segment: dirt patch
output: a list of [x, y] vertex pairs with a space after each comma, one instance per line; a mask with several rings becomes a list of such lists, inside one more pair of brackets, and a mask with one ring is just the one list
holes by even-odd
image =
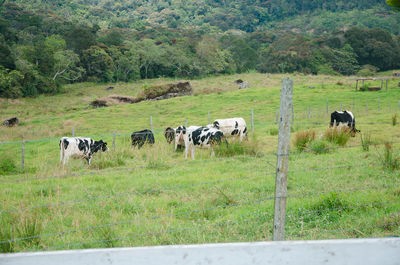
[[143, 89], [136, 98], [129, 96], [116, 95], [112, 95], [95, 100], [90, 103], [90, 105], [96, 108], [101, 107], [106, 107], [111, 105], [122, 104], [128, 104], [137, 103], [143, 101], [153, 101], [194, 94], [190, 82], [180, 82], [177, 83], [162, 85], [153, 86]]
[[90, 105], [96, 108], [103, 107], [120, 104], [126, 104], [135, 103], [135, 98], [130, 96], [115, 95], [112, 95], [98, 99], [95, 100], [90, 103]]

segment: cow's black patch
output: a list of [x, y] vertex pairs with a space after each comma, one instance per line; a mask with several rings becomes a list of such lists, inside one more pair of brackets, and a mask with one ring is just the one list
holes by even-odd
[[206, 138], [206, 136], [204, 135], [202, 136], [201, 137], [201, 142], [204, 142]]
[[67, 149], [69, 144], [68, 140], [64, 139], [63, 141], [64, 145], [64, 149], [66, 150]]
[[86, 150], [85, 147], [86, 147], [84, 141], [80, 139], [77, 140], [79, 141], [78, 148], [81, 152], [82, 151]]
[[239, 133], [239, 130], [238, 129], [234, 129], [231, 133], [231, 135], [235, 135]]
[[219, 129], [219, 123], [220, 122], [216, 121], [213, 123], [215, 128]]
[[86, 150], [89, 150], [89, 144], [88, 140], [85, 139], [84, 142]]
[[243, 131], [243, 133], [246, 133], [247, 131], [247, 127], [245, 127]]
[[194, 145], [200, 145], [200, 136], [203, 129], [203, 127], [201, 127], [197, 129], [192, 132], [192, 136]]
[[169, 127], [167, 127], [164, 133], [165, 139], [166, 137], [167, 143], [171, 144], [170, 143], [174, 140], [175, 134], [175, 132], [173, 128]]
[[238, 123], [239, 122], [235, 121], [235, 128], [238, 128]]

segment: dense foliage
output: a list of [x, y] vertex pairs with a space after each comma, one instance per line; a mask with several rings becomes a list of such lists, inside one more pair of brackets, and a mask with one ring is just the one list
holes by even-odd
[[[0, 13], [0, 97], [34, 96], [43, 93], [58, 93], [62, 83], [87, 81], [102, 82], [115, 82], [163, 76], [174, 77], [194, 77], [212, 74], [238, 73], [254, 70], [262, 72], [299, 72], [315, 74], [355, 74], [360, 70], [369, 73], [379, 70], [400, 68], [400, 48], [399, 43], [400, 17], [381, 1], [369, 0], [349, 2], [343, 1], [296, 1], [292, 0], [248, 1], [140, 1], [134, 0], [111, 1], [107, 0], [53, 1], [30, 0], [26, 1], [2, 1]], [[332, 16], [349, 15], [350, 19], [338, 19]]]

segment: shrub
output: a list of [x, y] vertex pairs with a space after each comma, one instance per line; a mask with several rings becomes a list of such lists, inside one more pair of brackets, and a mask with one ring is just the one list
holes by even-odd
[[315, 138], [315, 131], [313, 130], [309, 130], [305, 131], [297, 132], [295, 137], [294, 144], [297, 150], [302, 151], [303, 151], [307, 148], [308, 144], [312, 142]]
[[395, 155], [393, 149], [392, 144], [388, 143], [385, 143], [384, 150], [384, 154], [382, 160], [383, 167], [391, 171], [392, 171], [396, 170], [400, 168], [400, 161], [398, 155]]
[[349, 127], [345, 126], [335, 126], [329, 128], [325, 131], [324, 138], [328, 141], [332, 143], [336, 144], [340, 146], [345, 146], [350, 138], [351, 136], [351, 130]]
[[315, 140], [310, 143], [309, 147], [313, 153], [320, 154], [327, 153], [329, 151], [328, 147], [328, 143], [325, 141], [319, 140]]
[[365, 83], [361, 86], [360, 87], [360, 91], [367, 91], [368, 89], [371, 85], [370, 83]]
[[8, 156], [4, 156], [0, 157], [0, 175], [5, 175], [18, 173], [19, 169], [18, 171], [16, 164], [14, 160]]
[[280, 134], [279, 133], [279, 129], [277, 128], [273, 128], [269, 129], [269, 134], [273, 136]]
[[395, 113], [392, 117], [392, 125], [395, 126], [396, 126], [398, 117], [397, 113], [396, 115]]
[[259, 154], [259, 147], [256, 135], [254, 134], [249, 138], [241, 142], [237, 139], [235, 139], [229, 140], [228, 144], [227, 145], [224, 141], [220, 144], [216, 146], [215, 145], [214, 151], [216, 155], [216, 156], [229, 157], [239, 155], [255, 155]]
[[369, 146], [372, 144], [371, 135], [369, 132], [364, 133], [366, 134], [360, 134], [361, 143], [363, 151], [369, 151]]

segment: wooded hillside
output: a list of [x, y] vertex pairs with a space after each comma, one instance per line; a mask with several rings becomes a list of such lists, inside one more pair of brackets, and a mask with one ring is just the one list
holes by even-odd
[[59, 93], [62, 84], [82, 81], [115, 82], [163, 76], [189, 78], [213, 74], [230, 74], [255, 70], [261, 72], [301, 72], [309, 74], [340, 74], [349, 75], [357, 73], [372, 75], [376, 71], [400, 68], [399, 28], [400, 16], [382, 1], [368, 0], [351, 2], [343, 1], [301, 1], [287, 0], [253, 1], [246, 0], [240, 1], [134, 1], [84, 0], [68, 1], [22, 0], [8, 1], [2, 0], [0, 4], [0, 97], [32, 96], [44, 93]]

